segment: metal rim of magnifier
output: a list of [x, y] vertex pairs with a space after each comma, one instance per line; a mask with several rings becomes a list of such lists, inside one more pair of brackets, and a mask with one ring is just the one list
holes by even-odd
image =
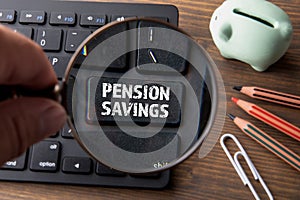
[[[104, 163], [97, 159], [81, 140], [73, 124], [68, 112], [67, 105], [67, 96], [66, 87], [67, 89], [69, 75], [75, 60], [80, 53], [85, 44], [89, 43], [94, 37], [99, 35], [110, 28], [119, 24], [132, 22], [137, 21], [144, 21], [156, 23], [164, 25], [187, 36], [192, 41], [196, 43], [208, 61], [211, 66], [216, 67], [215, 63], [213, 61], [207, 52], [188, 34], [184, 31], [170, 23], [162, 21], [157, 19], [149, 18], [141, 18], [133, 17], [131, 18], [126, 18], [125, 20], [112, 22], [98, 29], [86, 38], [79, 46], [71, 58], [66, 69], [62, 83], [61, 93], [62, 97], [62, 104], [67, 111], [68, 115], [67, 122], [70, 128], [75, 139], [79, 144], [90, 156], [108, 167], [115, 169], [114, 167], [108, 166]], [[208, 134], [213, 124], [214, 119], [215, 119], [217, 104], [218, 95], [216, 85], [218, 84], [210, 84], [213, 88], [210, 92], [210, 96], [213, 96], [215, 98], [211, 98], [211, 109], [208, 120], [202, 132], [201, 136], [184, 154], [179, 156], [176, 160], [171, 161], [169, 164], [159, 168], [153, 168], [153, 171], [144, 172], [122, 171], [131, 174], [145, 174], [149, 173], [160, 172], [171, 168], [182, 162], [192, 155], [201, 145]], [[216, 79], [215, 75], [212, 69], [208, 68], [212, 80]]]

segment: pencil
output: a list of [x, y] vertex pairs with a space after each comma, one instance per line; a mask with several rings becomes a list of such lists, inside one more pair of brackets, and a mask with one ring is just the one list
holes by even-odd
[[234, 89], [241, 92], [242, 93], [251, 97], [254, 98], [271, 102], [280, 104], [297, 108], [300, 108], [300, 97], [298, 96], [285, 93], [279, 92], [272, 90], [262, 88], [258, 87], [235, 86], [234, 86], [233, 89]]
[[300, 141], [300, 129], [292, 124], [284, 120], [264, 109], [252, 103], [233, 97], [230, 99], [250, 115], [256, 118], [273, 127], [291, 137], [299, 141]]
[[255, 126], [249, 122], [233, 115], [229, 113], [229, 118], [232, 119], [235, 124], [247, 135], [264, 147], [270, 151], [297, 170], [300, 171], [300, 157], [282, 144]]

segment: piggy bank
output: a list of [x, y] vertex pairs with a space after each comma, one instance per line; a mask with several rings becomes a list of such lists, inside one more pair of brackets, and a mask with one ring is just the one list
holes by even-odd
[[226, 0], [222, 5], [215, 10], [211, 18], [209, 27], [214, 43], [220, 51], [221, 55], [227, 58], [240, 60], [251, 65], [257, 71], [263, 71], [282, 57], [288, 48], [292, 37], [292, 26], [288, 15], [279, 7], [265, 0]]

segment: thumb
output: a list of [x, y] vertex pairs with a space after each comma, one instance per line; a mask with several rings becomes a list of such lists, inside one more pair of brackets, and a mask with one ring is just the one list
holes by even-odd
[[35, 98], [23, 97], [18, 99], [8, 100], [0, 103], [0, 166], [6, 161], [18, 156], [26, 150], [29, 146], [55, 133], [62, 127], [66, 120], [66, 114], [64, 108], [59, 104], [53, 100], [42, 98]]

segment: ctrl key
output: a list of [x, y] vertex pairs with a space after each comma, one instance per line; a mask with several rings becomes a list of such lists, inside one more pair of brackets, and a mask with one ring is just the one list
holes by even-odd
[[58, 168], [58, 164], [60, 152], [60, 143], [56, 141], [42, 141], [38, 143], [34, 145], [33, 144], [30, 166], [30, 170], [35, 171], [55, 172]]

